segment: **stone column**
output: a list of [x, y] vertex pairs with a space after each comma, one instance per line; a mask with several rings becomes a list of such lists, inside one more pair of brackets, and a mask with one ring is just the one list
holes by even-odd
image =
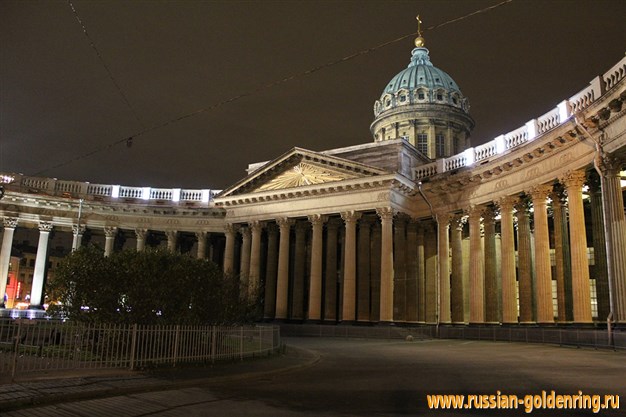
[[370, 264], [371, 289], [370, 302], [370, 322], [378, 322], [380, 318], [380, 288], [381, 266], [381, 225], [379, 221], [375, 221], [371, 230]]
[[438, 291], [439, 307], [439, 323], [451, 323], [450, 292], [450, 280], [449, 237], [449, 226], [451, 218], [450, 213], [439, 213], [436, 215], [438, 231], [438, 257], [439, 287]]
[[407, 226], [407, 233], [406, 248], [407, 246], [406, 271], [407, 278], [406, 282], [407, 322], [418, 322], [418, 303], [417, 280], [418, 261], [417, 236], [418, 223], [415, 219], [411, 219]]
[[406, 321], [406, 224], [409, 217], [403, 213], [398, 213], [394, 222], [394, 241], [393, 248], [394, 254], [393, 258], [394, 264], [394, 321]]
[[554, 227], [554, 242], [555, 258], [554, 279], [556, 280], [557, 292], [557, 322], [566, 322], [565, 286], [563, 240], [564, 233], [563, 228], [563, 217], [562, 212], [564, 209], [561, 199], [561, 192], [555, 189], [550, 195], [553, 215]]
[[626, 220], [624, 216], [624, 207], [623, 196], [620, 181], [620, 172], [623, 162], [611, 155], [606, 155], [602, 160], [600, 166], [603, 173], [603, 191], [602, 189], [604, 218], [606, 229], [607, 252], [610, 256], [607, 263], [609, 274], [609, 287], [612, 294], [611, 301], [615, 321], [622, 324], [626, 323]]
[[277, 281], [276, 302], [276, 306], [275, 319], [286, 319], [288, 311], [288, 296], [289, 274], [289, 257], [290, 247], [289, 243], [290, 237], [290, 227], [294, 224], [294, 220], [286, 218], [278, 218], [277, 222], [280, 232], [280, 237], [278, 261]]
[[277, 265], [278, 261], [278, 230], [275, 223], [268, 223], [266, 227], [267, 231], [267, 239], [268, 243], [267, 248], [267, 259], [265, 279], [264, 312], [264, 318], [270, 319], [274, 317], [276, 306]]
[[485, 321], [489, 323], [499, 323], [500, 296], [498, 289], [497, 256], [496, 247], [495, 224], [495, 209], [491, 206], [487, 206], [483, 212], [484, 236], [484, 268], [485, 282], [484, 286], [485, 302]]
[[609, 291], [607, 261], [606, 240], [604, 229], [603, 210], [601, 190], [601, 181], [599, 175], [594, 171], [588, 172], [588, 180], [591, 210], [592, 230], [592, 239], [594, 251], [594, 276], [596, 285], [597, 305], [598, 320], [604, 322], [608, 316], [610, 311]]
[[295, 227], [295, 250], [293, 274], [292, 301], [292, 313], [291, 318], [300, 320], [304, 318], [304, 293], [306, 261], [306, 238], [308, 226], [305, 222], [296, 222]]
[[481, 239], [481, 225], [482, 207], [472, 206], [469, 210], [470, 258], [470, 286], [469, 290], [470, 302], [470, 317], [469, 322], [472, 324], [479, 324], [484, 323], [485, 319], [484, 308], [484, 257]]
[[535, 295], [537, 315], [535, 320], [539, 323], [554, 323], [554, 313], [552, 297], [552, 278], [549, 235], [547, 211], [547, 203], [546, 199], [552, 190], [552, 186], [548, 185], [536, 185], [529, 192], [532, 198], [535, 232]]
[[364, 217], [359, 220], [358, 228], [357, 285], [357, 321], [370, 321], [370, 267], [371, 255], [370, 251], [371, 245], [371, 232], [372, 218]]
[[425, 323], [436, 323], [438, 311], [437, 298], [437, 284], [438, 280], [437, 273], [438, 264], [437, 253], [437, 236], [436, 227], [434, 222], [428, 222], [425, 228], [425, 242], [424, 246], [425, 268], [425, 278], [424, 282], [425, 296], [425, 304], [424, 308], [425, 314]]
[[6, 217], [3, 219], [4, 225], [4, 231], [0, 256], [0, 308], [5, 308], [4, 297], [6, 290], [8, 274], [9, 269], [13, 238], [15, 229], [18, 223], [18, 219]]
[[145, 244], [148, 231], [147, 229], [136, 229], [134, 230], [136, 237], [136, 251], [139, 252], [145, 250]]
[[425, 322], [425, 309], [426, 301], [425, 292], [426, 294], [425, 285], [425, 232], [424, 225], [420, 223], [417, 228], [416, 247], [417, 245], [417, 308], [418, 322], [423, 323]]
[[252, 234], [251, 239], [250, 260], [249, 271], [248, 294], [251, 300], [256, 300], [260, 286], [261, 251], [262, 223], [258, 221], [252, 221], [249, 225]]
[[463, 264], [462, 241], [463, 226], [465, 221], [464, 215], [457, 215], [452, 219], [451, 226], [451, 247], [452, 257], [451, 280], [451, 322], [460, 324], [465, 322], [463, 299]]
[[197, 259], [206, 259], [206, 250], [207, 232], [205, 231], [200, 231], [195, 233], [195, 234], [197, 241], [197, 256], [196, 254]]
[[224, 227], [225, 239], [225, 244], [223, 265], [223, 269], [226, 274], [232, 274], [234, 271], [234, 263], [235, 241], [235, 235], [237, 229], [235, 225], [227, 223]]
[[242, 241], [240, 263], [239, 273], [240, 277], [240, 281], [244, 289], [248, 287], [249, 279], [250, 264], [251, 242], [251, 233], [250, 228], [246, 226], [242, 226], [239, 231], [242, 236]]
[[323, 242], [323, 224], [327, 220], [326, 216], [315, 214], [307, 217], [312, 227], [311, 250], [310, 283], [309, 287], [308, 320], [317, 321], [321, 320], [322, 292], [322, 264]]
[[104, 227], [105, 241], [104, 256], [107, 257], [111, 255], [113, 251], [114, 244], [115, 238], [117, 234], [117, 227]]
[[77, 250], [81, 247], [82, 239], [83, 234], [85, 230], [85, 226], [77, 225], [72, 225], [73, 238], [72, 245], [72, 252], [76, 251]]
[[170, 231], [165, 231], [165, 233], [167, 240], [167, 250], [173, 253], [177, 252], [176, 251], [178, 236], [178, 232], [174, 230], [168, 230]]
[[362, 214], [354, 211], [340, 213], [345, 223], [345, 257], [343, 287], [343, 298], [342, 321], [346, 321], [351, 322], [356, 320], [356, 223]]
[[570, 234], [572, 277], [573, 311], [575, 323], [592, 323], [590, 291], [589, 268], [587, 254], [587, 246], [584, 213], [582, 198], [582, 187], [585, 181], [585, 171], [570, 171], [561, 178], [561, 182], [565, 185], [567, 191], [570, 220]]
[[393, 266], [393, 210], [389, 207], [376, 208], [377, 213], [381, 219], [381, 264], [380, 287], [380, 322], [393, 322], [393, 284], [393, 277], [394, 273]]
[[39, 222], [39, 229], [40, 233], [35, 263], [34, 273], [31, 292], [30, 309], [43, 309], [43, 293], [47, 260], [47, 252], [50, 232], [52, 231], [53, 227], [52, 223], [46, 222]]
[[325, 267], [324, 304], [324, 320], [337, 320], [337, 288], [338, 266], [337, 260], [338, 244], [338, 233], [339, 223], [336, 218], [331, 220], [327, 223], [326, 246], [326, 263]]
[[514, 197], [508, 196], [502, 198], [498, 201], [501, 217], [501, 282], [502, 294], [501, 298], [502, 304], [502, 323], [507, 324], [518, 323], [518, 315], [516, 289], [515, 243], [513, 217], [513, 208], [518, 199]]
[[531, 234], [528, 213], [528, 201], [524, 199], [519, 201], [516, 205], [516, 212], [518, 228], [518, 256], [519, 298], [519, 319], [520, 323], [534, 323], [533, 312], [532, 258], [531, 251]]

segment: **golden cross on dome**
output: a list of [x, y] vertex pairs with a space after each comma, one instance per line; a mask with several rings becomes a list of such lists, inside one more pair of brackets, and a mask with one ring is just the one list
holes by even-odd
[[419, 15], [417, 15], [416, 20], [417, 18], [418, 26], [418, 30], [417, 32], [418, 36], [415, 40], [415, 46], [419, 48], [424, 47], [425, 43], [425, 41], [423, 37], [422, 38], [421, 27], [422, 22]]

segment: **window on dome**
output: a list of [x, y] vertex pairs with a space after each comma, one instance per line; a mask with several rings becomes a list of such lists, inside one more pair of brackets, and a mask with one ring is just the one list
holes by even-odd
[[421, 152], [426, 155], [428, 154], [428, 135], [424, 133], [421, 133], [417, 135], [417, 140], [416, 144], [417, 150]]
[[406, 96], [404, 95], [403, 94], [400, 98], [400, 102], [405, 102], [406, 100]]
[[389, 107], [391, 103], [389, 99], [385, 100], [385, 106]]
[[437, 96], [437, 100], [442, 101], [443, 99], [443, 97], [441, 93], [438, 93]]
[[438, 78], [435, 79], [436, 82], [440, 82], [440, 79]]
[[452, 99], [454, 104], [458, 104], [458, 101], [456, 97], [452, 97], [454, 98]]
[[425, 97], [423, 92], [419, 92], [418, 94], [418, 98], [421, 100], [423, 100]]
[[445, 139], [443, 134], [439, 133], [437, 134], [436, 135], [436, 157], [443, 157], [445, 153]]

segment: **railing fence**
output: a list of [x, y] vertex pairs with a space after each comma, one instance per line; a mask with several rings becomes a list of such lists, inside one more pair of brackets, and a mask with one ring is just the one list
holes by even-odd
[[0, 373], [14, 377], [19, 373], [53, 370], [98, 369], [124, 368], [132, 370], [156, 365], [222, 361], [270, 354], [280, 349], [280, 327], [267, 325], [232, 327], [171, 325], [167, 326], [87, 324], [46, 320], [10, 319], [0, 319]]

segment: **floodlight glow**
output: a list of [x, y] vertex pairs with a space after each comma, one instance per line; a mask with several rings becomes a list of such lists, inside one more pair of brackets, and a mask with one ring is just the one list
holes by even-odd
[[114, 198], [119, 198], [120, 188], [120, 186], [118, 185], [114, 185], [112, 186], [111, 197]]
[[568, 103], [566, 100], [565, 100], [560, 103], [557, 105], [559, 117], [559, 122], [562, 123], [567, 119], [569, 118], [570, 114]]
[[500, 135], [494, 139], [496, 147], [496, 153], [499, 154], [503, 154], [506, 149], [506, 145], [504, 135]]
[[466, 160], [465, 166], [469, 166], [473, 164], [474, 164], [475, 160], [474, 148], [472, 147], [469, 148], [464, 151], [465, 162]]
[[204, 203], [208, 203], [210, 198], [210, 190], [202, 190], [202, 202]]
[[180, 201], [181, 189], [173, 189], [172, 192], [172, 201], [174, 202], [178, 202]]
[[149, 200], [150, 198], [150, 187], [143, 187], [142, 190], [142, 197], [141, 195], [142, 200]]
[[537, 132], [536, 123], [534, 119], [525, 124], [525, 125], [527, 129], [528, 136], [527, 140], [529, 140], [529, 141], [533, 139], [537, 136]]

